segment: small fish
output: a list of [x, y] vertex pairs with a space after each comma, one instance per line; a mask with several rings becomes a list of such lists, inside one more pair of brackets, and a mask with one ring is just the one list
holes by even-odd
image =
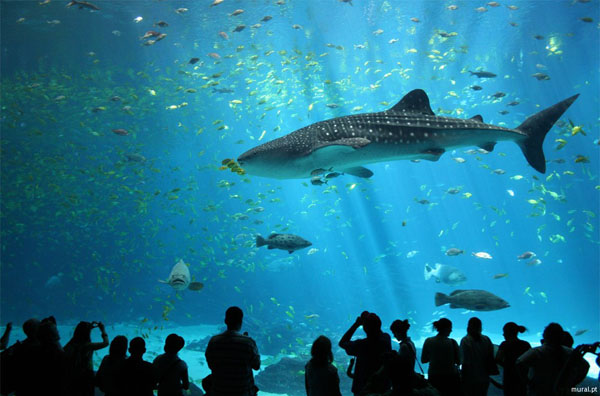
[[593, 18], [589, 17], [584, 17], [580, 18], [580, 20], [587, 23], [591, 23], [593, 22]]
[[268, 15], [264, 17], [261, 20], [261, 22], [267, 22], [271, 20], [272, 18], [273, 17]]
[[494, 275], [493, 278], [494, 280], [503, 278], [508, 277], [509, 274], [507, 273], [501, 273]]
[[534, 77], [538, 80], [541, 81], [546, 80], [550, 80], [550, 77], [546, 74], [538, 72], [539, 73], [532, 74], [532, 77]]
[[129, 134], [127, 130], [120, 128], [118, 129], [113, 129], [112, 132], [116, 134], [121, 136], [125, 136]]
[[174, 11], [179, 14], [180, 14], [180, 15], [185, 13], [189, 11], [189, 9], [187, 8], [179, 8]]
[[470, 75], [474, 75], [480, 78], [492, 78], [497, 77], [497, 75], [493, 73], [486, 71], [478, 71], [474, 72], [472, 71], [468, 71], [472, 74]]
[[576, 160], [575, 158], [575, 163], [588, 163], [590, 162], [588, 157], [586, 156], [581, 155], [577, 155]]
[[501, 110], [503, 111], [499, 111], [499, 114], [504, 115], [509, 114], [509, 111], [505, 110]]
[[221, 58], [221, 57], [218, 53], [210, 52], [212, 53], [208, 53], [207, 55], [212, 58], [217, 60]]
[[188, 63], [193, 65], [193, 64], [197, 63], [200, 59], [201, 58], [194, 57], [190, 59]]
[[581, 330], [577, 330], [574, 334], [575, 336], [579, 336], [584, 334], [590, 330], [587, 329], [579, 329]]
[[491, 96], [495, 98], [500, 98], [506, 96], [506, 93], [499, 91], [492, 95]]
[[232, 31], [235, 32], [239, 32], [243, 31], [246, 27], [246, 25], [239, 25]]
[[326, 174], [325, 179], [330, 179], [339, 177], [343, 173], [335, 172], [331, 172]]
[[477, 91], [484, 89], [480, 86], [478, 85], [474, 85], [470, 87], [472, 90]]
[[318, 252], [320, 250], [316, 248], [311, 248], [307, 253], [307, 255], [312, 255]]
[[304, 315], [305, 319], [311, 320], [309, 319], [316, 319], [320, 317], [318, 314], [310, 314], [305, 316]]
[[421, 22], [420, 21], [418, 18], [414, 17], [409, 19], [412, 20], [410, 21], [417, 23]]
[[416, 250], [412, 250], [414, 251], [411, 251], [406, 254], [406, 258], [410, 258], [409, 259], [414, 257], [415, 255], [419, 253], [420, 252]]
[[545, 37], [541, 35], [535, 35], [534, 38], [538, 40], [543, 40]]
[[100, 9], [99, 7], [93, 4], [86, 1], [81, 1], [73, 0], [68, 3], [66, 7], [70, 7], [74, 5], [80, 6], [79, 7], [79, 9], [87, 8], [92, 10], [99, 11]]
[[320, 186], [324, 184], [327, 184], [327, 180], [324, 181], [320, 176], [313, 176], [310, 181], [311, 184], [313, 185]]
[[536, 255], [535, 253], [530, 251], [526, 251], [517, 257], [517, 259], [522, 260], [523, 260], [535, 257]]
[[456, 157], [452, 158], [455, 162], [460, 163], [464, 163], [467, 161], [464, 158], [460, 157]]
[[143, 19], [143, 17], [139, 16], [137, 17], [136, 17], [132, 20], [136, 23], [140, 23]]
[[485, 259], [492, 259], [492, 257], [489, 253], [483, 252], [472, 252], [472, 255], [478, 258]]
[[508, 103], [507, 106], [516, 106], [520, 104], [520, 102], [518, 101], [512, 101]]
[[227, 33], [223, 31], [221, 31], [218, 33], [223, 39], [228, 40], [229, 38], [229, 37]]
[[458, 6], [456, 5], [450, 5], [446, 8], [449, 10], [457, 10], [458, 8]]
[[300, 30], [304, 28], [302, 26], [298, 24], [296, 24], [292, 25], [292, 27], [293, 29]]
[[168, 27], [170, 25], [167, 22], [163, 21], [159, 21], [155, 23], [154, 26], [164, 27]]
[[492, 2], [488, 2], [487, 5], [491, 7], [496, 7], [500, 6], [500, 3], [499, 3], [495, 1], [490, 1]]
[[133, 162], [137, 162], [142, 163], [146, 161], [146, 157], [143, 156], [143, 155], [135, 153], [126, 153], [125, 156], [128, 160], [129, 161]]
[[540, 259], [536, 258], [535, 258], [526, 264], [529, 266], [537, 266], [541, 264], [543, 262]]
[[493, 170], [493, 173], [500, 175], [505, 174], [506, 172], [505, 170], [501, 169], [497, 169]]
[[477, 10], [476, 11], [481, 13], [489, 11], [484, 7], [479, 7], [475, 9]]
[[327, 107], [332, 108], [338, 108], [339, 106], [339, 105], [334, 103], [333, 103], [326, 104]]
[[448, 256], [457, 256], [464, 253], [464, 250], [463, 250], [456, 248], [450, 248], [444, 253]]
[[224, 0], [214, 0], [212, 4], [211, 3], [211, 7], [221, 4]]

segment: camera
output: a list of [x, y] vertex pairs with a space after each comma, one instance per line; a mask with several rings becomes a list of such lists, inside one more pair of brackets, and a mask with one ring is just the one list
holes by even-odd
[[592, 344], [583, 344], [579, 346], [580, 350], [581, 350], [582, 354], [589, 353], [596, 354], [594, 355], [600, 356], [598, 352], [596, 351], [600, 345], [600, 342], [596, 342]]

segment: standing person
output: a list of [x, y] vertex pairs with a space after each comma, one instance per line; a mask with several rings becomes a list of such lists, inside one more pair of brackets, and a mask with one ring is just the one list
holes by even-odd
[[341, 396], [339, 385], [340, 382], [337, 369], [332, 363], [333, 359], [332, 347], [330, 339], [325, 336], [321, 335], [313, 343], [311, 350], [311, 360], [305, 365], [305, 387], [307, 396]]
[[527, 342], [518, 338], [518, 334], [526, 331], [526, 328], [513, 322], [507, 322], [503, 328], [503, 335], [505, 339], [500, 345], [496, 357], [496, 362], [503, 367], [503, 391], [505, 396], [526, 396], [527, 392], [527, 385], [522, 377], [527, 377], [527, 373], [518, 374], [515, 364], [517, 359], [524, 353], [531, 349], [531, 345]]
[[[102, 322], [89, 322], [81, 321], [75, 328], [73, 336], [64, 348], [67, 358], [67, 375], [68, 379], [66, 395], [71, 396], [94, 396], [94, 376], [92, 356], [94, 351], [107, 347], [109, 344], [109, 339]], [[101, 330], [102, 342], [95, 343], [91, 342], [91, 332], [94, 327], [97, 327]]]
[[124, 362], [123, 367], [121, 380], [120, 384], [122, 388], [127, 396], [153, 396], [153, 390], [156, 384], [156, 376], [153, 365], [149, 362], [143, 360], [143, 355], [146, 351], [145, 342], [143, 338], [139, 337], [135, 337], [130, 342], [129, 349], [130, 357]]
[[37, 333], [41, 322], [34, 318], [26, 320], [22, 327], [27, 338], [22, 342], [18, 341], [0, 354], [0, 393], [5, 394], [15, 391], [20, 395], [24, 395], [28, 394], [28, 389], [32, 388], [35, 384], [30, 380], [31, 364], [35, 359], [34, 353], [39, 349], [39, 343]]
[[124, 363], [126, 359], [127, 346], [128, 342], [127, 338], [122, 335], [117, 335], [112, 341], [109, 348], [109, 354], [104, 357], [96, 374], [96, 383], [99, 389], [107, 396], [118, 396], [125, 395], [120, 382]]
[[557, 323], [550, 323], [544, 330], [543, 335], [542, 346], [530, 349], [519, 357], [516, 362], [517, 373], [526, 373], [529, 369], [528, 396], [558, 396], [559, 394], [555, 388], [556, 383], [562, 368], [573, 352], [573, 350], [561, 344], [564, 332], [562, 326]]
[[[383, 357], [386, 352], [391, 352], [391, 338], [388, 334], [381, 331], [381, 319], [375, 314], [364, 311], [341, 338], [339, 345], [349, 356], [356, 356], [356, 360], [355, 369], [352, 386], [352, 392], [356, 395], [360, 394], [369, 379], [382, 365], [384, 361]], [[351, 340], [355, 332], [361, 325], [367, 336], [366, 338], [355, 340]]]
[[439, 390], [441, 396], [454, 396], [461, 395], [460, 378], [458, 367], [460, 363], [460, 353], [458, 343], [453, 339], [449, 338], [452, 328], [452, 322], [448, 319], [442, 318], [433, 323], [433, 327], [438, 331], [437, 335], [426, 339], [423, 346], [421, 360], [422, 363], [429, 363], [428, 374], [428, 378], [432, 386]]
[[164, 348], [165, 353], [158, 356], [154, 359], [153, 364], [158, 385], [158, 396], [183, 396], [183, 390], [189, 389], [189, 381], [187, 364], [183, 360], [178, 357], [178, 353], [183, 347], [185, 343], [183, 338], [176, 334], [171, 334], [166, 337]]
[[396, 320], [391, 324], [390, 329], [395, 338], [399, 341], [400, 344], [398, 353], [401, 358], [408, 360], [410, 367], [414, 372], [414, 367], [416, 359], [416, 347], [407, 333], [410, 327], [410, 323], [406, 320]]
[[393, 335], [400, 343], [398, 353], [392, 354], [390, 358], [386, 362], [389, 368], [389, 373], [392, 384], [393, 395], [406, 395], [410, 394], [414, 385], [414, 368], [416, 360], [416, 349], [413, 342], [408, 336], [407, 332], [410, 327], [408, 320], [395, 320], [390, 327]]
[[211, 338], [206, 349], [205, 354], [208, 365], [212, 372], [209, 380], [203, 382], [210, 383], [209, 389], [204, 389], [212, 396], [230, 395], [241, 396], [255, 396], [258, 390], [254, 383], [253, 370], [260, 370], [260, 356], [255, 341], [246, 334], [240, 334], [243, 318], [243, 312], [239, 307], [233, 306], [226, 310], [225, 317], [226, 331]]
[[463, 390], [466, 396], [486, 396], [490, 384], [489, 376], [499, 374], [494, 358], [494, 348], [490, 338], [482, 334], [482, 322], [478, 317], [473, 317], [468, 320], [467, 335], [461, 339], [460, 348], [462, 359], [462, 380]]

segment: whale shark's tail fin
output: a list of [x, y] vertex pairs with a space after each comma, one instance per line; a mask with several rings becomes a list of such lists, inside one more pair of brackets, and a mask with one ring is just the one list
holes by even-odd
[[526, 134], [527, 137], [517, 142], [528, 162], [533, 168], [542, 173], [545, 173], [546, 167], [545, 156], [543, 150], [543, 143], [546, 135], [555, 123], [577, 98], [579, 93], [533, 115], [528, 118], [516, 129]]

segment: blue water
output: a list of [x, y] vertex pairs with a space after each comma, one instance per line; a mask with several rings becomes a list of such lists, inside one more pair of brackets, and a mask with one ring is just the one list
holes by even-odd
[[[1, 214], [1, 324], [54, 314], [59, 321], [94, 320], [140, 324], [221, 323], [226, 307], [239, 304], [253, 330], [280, 334], [292, 350], [312, 341], [312, 334], [340, 335], [364, 309], [380, 314], [386, 329], [395, 318], [411, 318], [413, 336], [429, 335], [431, 321], [444, 315], [462, 329], [472, 314], [482, 318], [485, 331], [500, 334], [502, 325], [512, 320], [529, 328], [534, 337], [552, 320], [571, 332], [587, 330], [575, 343], [591, 342], [600, 338], [599, 249], [600, 181], [599, 177], [599, 1], [517, 1], [494, 7], [471, 1], [353, 1], [353, 5], [332, 0], [292, 2], [226, 0], [213, 8], [206, 0], [169, 2], [96, 1], [101, 11], [65, 7], [66, 2], [1, 1]], [[435, 113], [464, 119], [481, 113], [485, 122], [514, 128], [530, 115], [578, 92], [580, 96], [545, 138], [544, 149], [548, 162], [546, 175], [530, 168], [515, 143], [500, 143], [492, 153], [446, 152], [437, 163], [401, 161], [369, 165], [375, 176], [367, 180], [344, 175], [318, 187], [305, 180], [277, 180], [219, 170], [221, 161], [314, 122], [338, 116], [386, 110], [414, 88], [425, 89]], [[471, 313], [433, 304], [435, 292], [449, 293], [456, 288], [423, 279], [424, 264], [453, 264], [469, 278], [460, 288], [487, 290], [507, 300], [511, 306], [500, 311]], [[312, 241], [312, 247], [294, 253], [255, 247], [253, 238], [273, 232], [293, 233]], [[160, 282], [180, 258], [190, 264], [191, 274], [205, 285], [203, 290], [178, 292]], [[168, 35], [149, 47], [140, 38], [151, 29]], [[530, 266], [516, 257], [526, 251], [534, 251], [542, 264]], [[497, 78], [479, 79], [466, 71], [479, 69], [497, 73]], [[450, 246], [466, 251], [456, 258], [444, 255]], [[147, 162], [127, 161], [126, 153], [142, 154]], [[488, 252], [492, 260], [475, 258], [471, 252]], [[129, 131], [126, 137], [110, 132], [119, 127]], [[569, 120], [587, 134], [573, 134]], [[168, 28], [152, 27], [159, 19], [168, 22]], [[536, 80], [533, 73], [545, 73], [551, 80]], [[507, 96], [495, 101], [490, 96], [501, 90]], [[448, 188], [460, 188], [459, 194], [447, 194]], [[230, 93], [213, 92], [213, 88], [234, 90]], [[245, 9], [241, 15], [229, 16], [235, 9]], [[195, 65], [187, 64], [191, 57], [201, 58]]]

